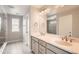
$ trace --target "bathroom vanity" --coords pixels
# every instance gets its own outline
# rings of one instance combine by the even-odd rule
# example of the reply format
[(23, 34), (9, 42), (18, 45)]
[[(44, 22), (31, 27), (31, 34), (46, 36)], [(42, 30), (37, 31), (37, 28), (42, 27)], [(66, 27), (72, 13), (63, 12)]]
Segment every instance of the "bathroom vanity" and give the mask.
[[(66, 6), (62, 9), (60, 10), (62, 11), (57, 10), (60, 12), (52, 12), (52, 8), (48, 13), (44, 13), (44, 14), (39, 11), (39, 10), (35, 8), (31, 11), (34, 11), (30, 14), (32, 14), (31, 21), (31, 49), (33, 53), (38, 54), (68, 54), (79, 53), (79, 8), (75, 9), (77, 8), (73, 8), (73, 11), (72, 9), (68, 10), (63, 9), (65, 8), (69, 8), (70, 7)], [(65, 42), (67, 41), (62, 40), (62, 37), (66, 37), (64, 36), (71, 37), (67, 39), (69, 40), (70, 41)], [(68, 39), (72, 39), (73, 40), (70, 40)], [(34, 25), (37, 24), (37, 26)]]
[(61, 37), (60, 37), (56, 35), (45, 34), (47, 35), (43, 36), (37, 35), (32, 35), (31, 38), (31, 49), (33, 53), (38, 54), (72, 54), (79, 53), (79, 47), (77, 47), (79, 44), (78, 42), (73, 42), (71, 43), (62, 41)]

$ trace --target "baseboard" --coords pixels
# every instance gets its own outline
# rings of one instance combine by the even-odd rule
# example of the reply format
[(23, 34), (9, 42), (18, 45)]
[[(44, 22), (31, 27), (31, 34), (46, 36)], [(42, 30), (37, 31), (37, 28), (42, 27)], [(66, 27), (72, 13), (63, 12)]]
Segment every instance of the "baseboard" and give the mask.
[(18, 42), (22, 42), (22, 40), (14, 40), (12, 41), (7, 41), (7, 43), (11, 43)]

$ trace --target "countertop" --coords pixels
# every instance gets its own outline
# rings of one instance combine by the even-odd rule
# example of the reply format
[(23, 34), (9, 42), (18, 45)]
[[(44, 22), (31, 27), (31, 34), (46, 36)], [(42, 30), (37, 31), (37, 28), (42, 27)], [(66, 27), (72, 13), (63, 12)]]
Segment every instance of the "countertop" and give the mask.
[(48, 34), (42, 35), (36, 34), (32, 34), (32, 36), (33, 36), (48, 43), (56, 46), (62, 49), (72, 53), (77, 53), (78, 55), (79, 51), (79, 38), (73, 38), (72, 36), (73, 41), (71, 42), (73, 43), (67, 42), (61, 39), (61, 36), (57, 35)]

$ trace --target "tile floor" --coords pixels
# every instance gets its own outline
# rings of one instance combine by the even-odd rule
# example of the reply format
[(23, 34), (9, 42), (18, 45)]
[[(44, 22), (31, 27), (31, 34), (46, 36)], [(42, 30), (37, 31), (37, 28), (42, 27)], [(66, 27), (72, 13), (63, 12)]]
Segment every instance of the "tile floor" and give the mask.
[(3, 54), (31, 54), (31, 52), (29, 48), (27, 48), (29, 47), (24, 44), (22, 43), (24, 42), (15, 42), (13, 43), (8, 43), (4, 50)]

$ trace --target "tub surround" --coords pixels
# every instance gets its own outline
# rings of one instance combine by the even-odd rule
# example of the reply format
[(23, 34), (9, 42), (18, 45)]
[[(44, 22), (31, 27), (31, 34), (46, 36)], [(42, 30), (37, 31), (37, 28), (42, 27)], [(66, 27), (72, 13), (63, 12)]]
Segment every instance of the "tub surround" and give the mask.
[(8, 43), (4, 41), (6, 41), (4, 36), (0, 36), (0, 54), (2, 54), (7, 44)]
[(1, 45), (0, 50), (0, 54), (2, 54), (7, 44), (7, 42), (5, 42)]
[(79, 44), (79, 40), (78, 42), (79, 38), (72, 38), (74, 37), (70, 38), (73, 39), (72, 42), (73, 43), (63, 41), (61, 37), (62, 36), (57, 35), (53, 35), (49, 34), (41, 35), (37, 33), (38, 34), (32, 34), (31, 36), (35, 37), (48, 43), (62, 49), (69, 52), (74, 53), (79, 53), (79, 46), (78, 48)]

